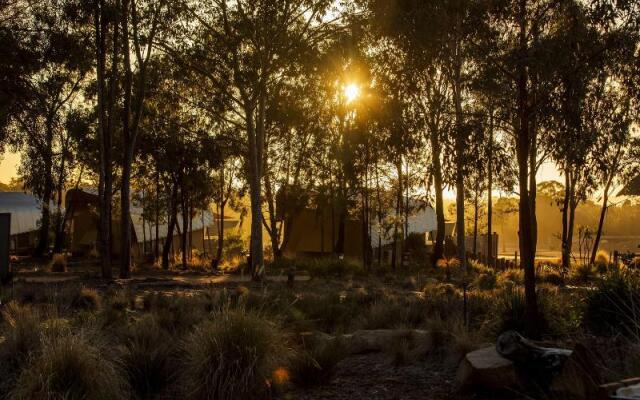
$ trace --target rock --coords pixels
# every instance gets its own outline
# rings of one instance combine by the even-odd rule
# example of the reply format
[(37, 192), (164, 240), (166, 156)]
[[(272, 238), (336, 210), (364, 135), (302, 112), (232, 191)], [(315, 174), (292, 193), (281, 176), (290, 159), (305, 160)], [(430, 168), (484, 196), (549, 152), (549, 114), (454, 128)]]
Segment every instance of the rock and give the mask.
[(475, 387), (496, 391), (511, 388), (517, 388), (521, 386), (513, 362), (501, 356), (496, 350), (495, 346), (490, 346), (468, 353), (462, 361), (458, 369), (456, 379), (459, 386), (464, 389)]
[(625, 399), (640, 399), (640, 384), (636, 384), (638, 385), (633, 385), (620, 388), (616, 391), (616, 396), (618, 396)]
[(552, 381), (561, 371), (565, 363), (572, 354), (571, 350), (556, 348), (542, 347), (525, 338), (514, 331), (509, 331), (499, 335), (496, 345), (496, 349), (499, 354), (514, 363), (516, 370), (522, 381), (527, 383), (528, 388), (547, 392), (551, 385)]

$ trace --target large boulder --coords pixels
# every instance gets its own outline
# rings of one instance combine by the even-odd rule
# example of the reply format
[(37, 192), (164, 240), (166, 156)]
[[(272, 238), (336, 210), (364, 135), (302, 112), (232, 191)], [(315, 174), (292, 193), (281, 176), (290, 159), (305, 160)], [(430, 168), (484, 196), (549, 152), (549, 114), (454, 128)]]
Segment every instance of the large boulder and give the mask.
[(476, 388), (480, 388), (493, 391), (497, 391), (511, 388), (512, 390), (521, 386), (521, 385), (513, 362), (501, 356), (496, 350), (495, 346), (490, 346), (469, 353), (464, 357), (458, 369), (456, 379), (459, 386), (463, 389)]

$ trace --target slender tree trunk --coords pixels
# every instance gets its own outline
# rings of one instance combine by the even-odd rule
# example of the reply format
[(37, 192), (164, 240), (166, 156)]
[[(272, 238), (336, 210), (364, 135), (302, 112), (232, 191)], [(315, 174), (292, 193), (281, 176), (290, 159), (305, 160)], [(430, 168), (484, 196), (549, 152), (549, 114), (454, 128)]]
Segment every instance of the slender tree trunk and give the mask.
[(568, 236), (569, 228), (569, 214), (572, 182), (571, 184), (571, 174), (565, 167), (565, 183), (562, 213), (562, 223), (561, 246), (561, 263), (564, 271), (568, 271), (570, 262), (569, 255)]
[(131, 129), (130, 124), (131, 108), (132, 74), (130, 56), (129, 33), (129, 0), (122, 0), (121, 18), (122, 24), (122, 49), (124, 64), (124, 96), (122, 116), (122, 126), (124, 157), (123, 162), (121, 182), (121, 250), (120, 271), (119, 275), (122, 280), (130, 277), (131, 253), (130, 190), (130, 185), (132, 161), (129, 157), (131, 142)]
[(169, 208), (169, 218), (167, 231), (167, 235), (164, 242), (162, 250), (162, 268), (166, 270), (169, 268), (169, 254), (172, 246), (173, 240), (173, 234), (177, 221), (178, 202), (177, 185), (174, 183), (172, 186)]
[(38, 243), (34, 253), (35, 257), (42, 257), (47, 252), (49, 245), (49, 233), (51, 216), (50, 203), (52, 196), (53, 189), (52, 164), (51, 140), (48, 139), (48, 146), (47, 153), (45, 156), (44, 187), (42, 199), (42, 209), (39, 232)]
[(477, 247), (478, 227), (478, 214), (479, 208), (478, 193), (479, 187), (478, 189), (478, 184), (476, 184), (476, 189), (474, 201), (474, 214), (473, 237), (473, 252), (474, 258), (477, 258)]
[(188, 263), (187, 259), (188, 243), (188, 224), (189, 226), (188, 205), (187, 194), (185, 189), (185, 185), (183, 183), (181, 193), (181, 202), (182, 224), (182, 232), (181, 250), (182, 268), (186, 270)]
[(443, 197), (443, 175), (441, 162), (440, 158), (441, 154), (441, 149), (439, 137), (439, 132), (435, 129), (431, 129), (430, 135), (430, 139), (432, 151), (432, 163), (434, 183), (435, 197), (436, 227), (437, 227), (432, 261), (435, 262), (440, 259), (444, 258), (445, 225), (445, 221)]
[(518, 120), (516, 144), (516, 149), (518, 165), (518, 179), (520, 195), (519, 200), (519, 242), (522, 265), (524, 269), (525, 281), (525, 310), (527, 333), (533, 337), (539, 337), (537, 297), (536, 292), (534, 258), (534, 242), (532, 224), (532, 211), (530, 199), (529, 180), (529, 159), (531, 147), (529, 124), (528, 74), (527, 69), (528, 46), (527, 41), (527, 0), (519, 0), (518, 20), (519, 30), (519, 58), (517, 68), (517, 100)]
[(605, 186), (603, 196), (603, 200), (599, 220), (598, 226), (590, 258), (590, 265), (594, 265), (598, 250), (599, 250), (599, 246), (602, 235), (605, 219), (608, 208), (608, 202), (609, 192), (612, 181), (612, 176), (610, 176)]
[(489, 146), (487, 164), (488, 181), (487, 194), (487, 262), (490, 267), (494, 267), (493, 241), (492, 212), (492, 199), (493, 177), (493, 108), (491, 107), (489, 111)]
[(455, 126), (456, 130), (455, 141), (455, 147), (456, 155), (455, 159), (456, 169), (455, 179), (456, 195), (456, 225), (457, 247), (457, 254), (462, 270), (466, 271), (465, 217), (464, 169), (465, 158), (464, 154), (466, 143), (466, 135), (463, 124), (462, 96), (461, 77), (462, 61), (460, 37), (462, 28), (462, 20), (461, 11), (458, 11), (456, 17), (454, 56), (453, 97), (455, 109)]
[(257, 113), (253, 107), (249, 105), (245, 105), (245, 111), (249, 141), (249, 179), (251, 211), (250, 265), (249, 266), (253, 279), (261, 281), (264, 270), (263, 251), (262, 220), (262, 206), (261, 189), (263, 157), (262, 156), (264, 135), (264, 94), (261, 96), (259, 109)]
[(159, 199), (160, 193), (159, 172), (156, 168), (155, 197), (155, 232), (154, 253), (154, 257), (156, 261), (159, 256), (159, 218), (160, 208)]

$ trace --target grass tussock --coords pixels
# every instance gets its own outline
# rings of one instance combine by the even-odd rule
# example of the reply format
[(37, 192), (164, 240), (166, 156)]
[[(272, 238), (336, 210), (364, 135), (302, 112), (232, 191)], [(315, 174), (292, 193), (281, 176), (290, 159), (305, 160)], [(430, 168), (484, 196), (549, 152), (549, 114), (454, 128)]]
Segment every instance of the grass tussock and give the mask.
[(183, 374), (186, 399), (258, 399), (267, 398), (270, 390), (268, 383), (272, 380), (273, 372), (285, 364), (288, 351), (283, 334), (275, 324), (254, 313), (228, 309), (214, 314), (212, 320), (200, 324), (187, 338), (184, 345), (185, 356)]
[(122, 355), (122, 365), (133, 393), (140, 399), (149, 399), (163, 392), (173, 380), (175, 373), (174, 347), (172, 338), (158, 323), (153, 315), (147, 314), (137, 321), (130, 325), (125, 337)]
[(19, 372), (26, 364), (30, 356), (40, 349), (40, 318), (38, 314), (31, 306), (27, 305), (23, 306), (15, 302), (10, 302), (2, 312), (2, 327), (0, 334), (5, 339), (0, 342), (0, 398), (6, 398), (14, 385), (18, 377)]
[(589, 292), (586, 297), (586, 304), (583, 321), (585, 328), (595, 334), (608, 336), (621, 334), (640, 339), (640, 277), (636, 271), (615, 271), (608, 274), (598, 284), (595, 290)]
[(14, 400), (41, 399), (85, 399), (89, 400), (116, 399), (128, 398), (129, 394), (126, 382), (115, 362), (111, 361), (99, 347), (89, 342), (84, 332), (74, 334), (54, 335), (44, 337), (42, 351), (32, 359), (28, 366), (22, 370), (11, 396)]

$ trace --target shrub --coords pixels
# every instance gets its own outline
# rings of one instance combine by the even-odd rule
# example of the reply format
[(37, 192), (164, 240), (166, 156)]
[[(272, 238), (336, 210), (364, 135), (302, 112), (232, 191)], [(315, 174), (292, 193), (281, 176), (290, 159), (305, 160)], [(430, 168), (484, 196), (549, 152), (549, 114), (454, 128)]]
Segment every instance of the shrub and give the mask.
[(17, 378), (20, 371), (26, 363), (31, 354), (32, 354), (40, 348), (40, 340), (39, 336), (40, 328), (40, 320), (38, 314), (29, 306), (21, 306), (15, 302), (10, 302), (2, 312), (3, 322), (2, 330), (0, 336), (4, 336), (4, 341), (0, 341), (0, 398), (5, 398), (13, 386)]
[(607, 271), (609, 264), (610, 256), (608, 252), (604, 250), (599, 250), (596, 255), (596, 257), (594, 261), (594, 265), (598, 271), (600, 273), (604, 273)]
[(359, 320), (359, 327), (362, 329), (384, 329), (405, 327), (407, 319), (407, 308), (395, 302), (386, 301), (373, 304)]
[(185, 359), (183, 375), (186, 398), (197, 399), (258, 399), (267, 397), (269, 393), (268, 382), (276, 369), (284, 364), (288, 352), (283, 340), (283, 335), (275, 324), (253, 313), (246, 313), (241, 310), (232, 310), (228, 308), (215, 314), (212, 321), (208, 321), (196, 327), (195, 331), (187, 338), (184, 345)]
[(497, 279), (499, 283), (504, 284), (507, 282), (511, 282), (519, 285), (524, 283), (524, 272), (522, 269), (510, 268), (503, 271), (499, 272)]
[(17, 400), (28, 399), (85, 399), (89, 400), (116, 399), (128, 398), (127, 384), (115, 363), (106, 358), (96, 345), (91, 345), (83, 333), (75, 334), (68, 333), (61, 336), (55, 335), (45, 337), (41, 353), (31, 361), (28, 367), (24, 368), (12, 393), (12, 397)]
[(476, 278), (474, 282), (474, 286), (482, 290), (491, 290), (495, 288), (497, 281), (497, 277), (494, 273), (490, 272), (485, 272), (487, 273), (482, 273)]
[(582, 323), (593, 333), (605, 335), (622, 333), (636, 336), (640, 330), (640, 286), (640, 278), (637, 273), (626, 271), (614, 271), (601, 280), (595, 290), (588, 292), (586, 299), (586, 307)]
[(84, 310), (96, 310), (100, 307), (101, 303), (101, 298), (99, 293), (94, 289), (84, 287), (79, 289), (71, 299), (71, 307), (75, 309)]
[(553, 285), (560, 286), (564, 285), (564, 278), (559, 271), (552, 270), (548, 270), (538, 274), (539, 279), (543, 282)]
[(334, 375), (336, 366), (345, 356), (344, 346), (340, 341), (334, 340), (322, 343), (312, 340), (304, 344), (304, 348), (293, 358), (291, 365), (291, 378), (294, 383), (302, 387), (309, 387), (327, 384)]
[(53, 253), (52, 261), (50, 267), (52, 272), (65, 272), (67, 267), (67, 263), (66, 254), (56, 253), (54, 255)]
[(160, 327), (155, 318), (151, 315), (147, 314), (135, 323), (131, 325), (126, 335), (122, 360), (125, 372), (132, 390), (139, 398), (146, 399), (158, 394), (172, 381), (174, 367), (171, 363), (173, 350), (172, 339), (168, 333)]
[[(526, 333), (526, 302), (524, 290), (516, 288), (510, 288), (504, 290), (499, 297), (497, 301), (497, 318), (497, 333), (501, 333), (510, 330), (514, 330), (522, 334)], [(540, 332), (548, 332), (548, 324), (545, 316), (544, 307), (539, 300), (538, 309), (539, 316), (538, 327)]]
[(587, 264), (580, 264), (575, 267), (571, 272), (571, 278), (574, 282), (583, 284), (592, 282), (598, 275), (597, 271), (593, 265)]

